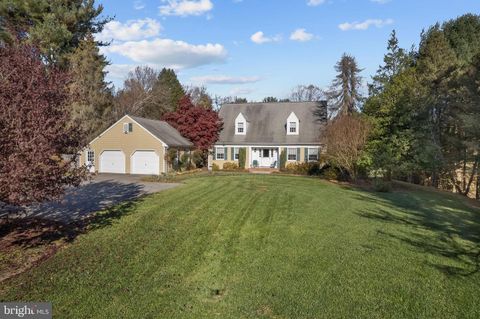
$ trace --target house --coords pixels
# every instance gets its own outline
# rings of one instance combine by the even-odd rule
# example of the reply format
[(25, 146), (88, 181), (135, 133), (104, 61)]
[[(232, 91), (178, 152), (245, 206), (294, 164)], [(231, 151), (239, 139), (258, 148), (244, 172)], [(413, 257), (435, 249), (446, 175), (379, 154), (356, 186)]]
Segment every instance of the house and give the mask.
[(214, 146), (211, 165), (216, 164), (221, 169), (226, 162), (238, 162), (240, 149), (244, 148), (246, 152), (246, 168), (258, 167), (271, 168), (279, 168), (280, 158), (281, 153), (285, 151), (287, 163), (317, 161), (322, 147), (321, 138), (321, 132), (326, 123), (326, 102), (283, 102), (279, 103), (261, 103), (227, 104), (222, 106), (219, 113), (224, 125), (217, 142)]
[(83, 151), (80, 157), (80, 165), (84, 164), (89, 168), (91, 172), (129, 174), (140, 174), (157, 175), (168, 172), (169, 166), (164, 156), (169, 149), (174, 149), (183, 151), (193, 149), (193, 144), (185, 138), (174, 128), (166, 122), (138, 117), (126, 115), (111, 126), (89, 143), (88, 147)]

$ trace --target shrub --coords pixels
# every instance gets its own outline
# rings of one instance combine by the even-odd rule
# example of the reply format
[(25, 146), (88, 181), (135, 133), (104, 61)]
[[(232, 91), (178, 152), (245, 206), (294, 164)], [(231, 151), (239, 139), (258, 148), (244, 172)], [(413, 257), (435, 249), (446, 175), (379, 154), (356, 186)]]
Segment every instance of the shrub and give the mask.
[(284, 171), (288, 172), (289, 173), (301, 175), (320, 175), (321, 171), (320, 164), (317, 162), (305, 162), (303, 163), (288, 163), (285, 168)]
[(227, 162), (223, 164), (223, 170), (238, 170), (239, 168), (238, 164), (234, 162)]
[(244, 169), (245, 169), (246, 159), (246, 148), (240, 148), (239, 151), (239, 168)]
[(333, 167), (328, 167), (323, 171), (322, 176), (323, 177), (328, 180), (338, 180), (339, 178), (339, 172), (337, 168)]
[(187, 170), (191, 168), (192, 166), (190, 162), (190, 155), (187, 153), (183, 153), (180, 157), (179, 167), (182, 169), (187, 169)]
[(200, 168), (205, 167), (205, 153), (200, 150), (195, 150), (192, 154), (192, 162), (194, 163), (196, 168)]
[(220, 167), (215, 163), (213, 163), (212, 166), (212, 171), (219, 171), (220, 169)]
[(373, 186), (374, 190), (377, 192), (391, 192), (392, 190), (392, 186), (391, 182), (386, 181), (382, 179), (374, 179)]
[(279, 166), (281, 171), (284, 171), (286, 168), (287, 156), (285, 148), (283, 149), (282, 150), (282, 151), (280, 155), (280, 166)]

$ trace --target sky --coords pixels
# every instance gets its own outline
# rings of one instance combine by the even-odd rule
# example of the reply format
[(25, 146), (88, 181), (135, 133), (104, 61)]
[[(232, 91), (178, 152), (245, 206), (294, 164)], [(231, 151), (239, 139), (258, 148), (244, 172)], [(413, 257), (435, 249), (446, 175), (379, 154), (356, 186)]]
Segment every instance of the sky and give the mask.
[(467, 13), (480, 13), (480, 0), (120, 0), (99, 0), (104, 7), (103, 15), (114, 19), (105, 26), (102, 33), (95, 35), (98, 40), (109, 41), (110, 45), (101, 49), (111, 63), (107, 69), (107, 78), (116, 88), (120, 88), (128, 72), (140, 65), (148, 65), (156, 69), (167, 67), (175, 69), (182, 84), (189, 85), (205, 86), (211, 95), (245, 97), (250, 101), (258, 101), (267, 96), (287, 98), (295, 86), (302, 84), (313, 84), (326, 89), (335, 76), (334, 66), (344, 52), (356, 57), (366, 83), (381, 64), (390, 33), (395, 28), (401, 47), (408, 48), (418, 44), (421, 31), (438, 22), (442, 22)]

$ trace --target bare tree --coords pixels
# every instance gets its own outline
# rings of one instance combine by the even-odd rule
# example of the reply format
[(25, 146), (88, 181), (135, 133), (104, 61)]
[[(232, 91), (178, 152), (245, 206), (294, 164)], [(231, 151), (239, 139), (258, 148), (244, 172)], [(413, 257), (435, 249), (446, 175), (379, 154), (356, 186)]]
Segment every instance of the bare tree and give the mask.
[(352, 179), (356, 180), (358, 173), (358, 167), (357, 163), (361, 156), (369, 134), (370, 127), (367, 121), (358, 115), (348, 115), (336, 118), (327, 124), (324, 134), (325, 141), (326, 143), (327, 155), (330, 161), (341, 169), (349, 173)]
[(314, 102), (318, 101), (325, 100), (326, 98), (325, 92), (317, 86), (311, 84), (309, 85), (299, 85), (293, 89), (289, 100), (293, 102)]
[(195, 106), (199, 106), (203, 107), (207, 109), (212, 109), (213, 107), (213, 101), (211, 97), (207, 91), (206, 87), (202, 86), (185, 86), (184, 89), (186, 93), (186, 95), (189, 95), (192, 102)]
[(147, 66), (137, 66), (134, 71), (130, 71), (124, 83), (123, 89), (119, 90), (116, 95), (115, 98), (114, 117), (117, 119), (126, 114), (139, 114), (143, 105), (153, 98), (151, 94), (156, 81), (158, 80), (159, 72)]

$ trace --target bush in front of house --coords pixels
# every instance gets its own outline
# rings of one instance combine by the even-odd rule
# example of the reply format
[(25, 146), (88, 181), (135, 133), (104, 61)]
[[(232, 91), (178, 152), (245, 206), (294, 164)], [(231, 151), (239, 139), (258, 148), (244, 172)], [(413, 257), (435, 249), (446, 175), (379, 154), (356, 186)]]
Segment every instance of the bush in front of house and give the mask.
[(280, 163), (279, 168), (280, 166), (280, 171), (285, 171), (286, 169), (287, 156), (286, 151), (285, 149), (282, 149), (280, 156)]
[(300, 175), (305, 175), (316, 176), (320, 175), (322, 170), (319, 163), (317, 162), (307, 162), (299, 163), (296, 162), (292, 163), (288, 163), (285, 167), (284, 171), (288, 173)]
[(195, 150), (192, 154), (191, 159), (196, 168), (200, 168), (205, 167), (206, 160), (206, 156), (204, 152), (200, 150)]
[(219, 165), (215, 163), (213, 163), (212, 166), (212, 171), (219, 171), (220, 169)]
[(239, 168), (244, 169), (245, 169), (246, 165), (246, 148), (240, 148), (239, 151)]
[(237, 163), (233, 162), (227, 162), (223, 164), (223, 170), (228, 171), (238, 170), (239, 169), (239, 165)]

